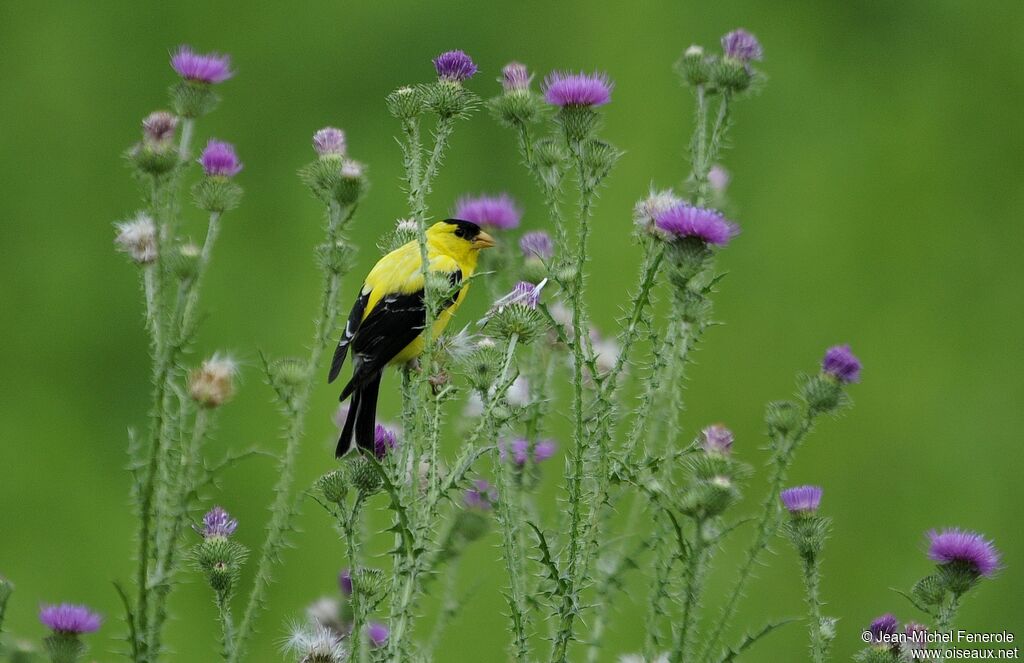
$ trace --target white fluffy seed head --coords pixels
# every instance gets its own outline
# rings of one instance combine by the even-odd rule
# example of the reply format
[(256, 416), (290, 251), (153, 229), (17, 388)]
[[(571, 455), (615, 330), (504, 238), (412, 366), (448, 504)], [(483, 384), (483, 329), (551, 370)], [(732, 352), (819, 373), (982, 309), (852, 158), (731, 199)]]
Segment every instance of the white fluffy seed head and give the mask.
[(115, 224), (117, 231), (115, 242), (118, 250), (127, 254), (136, 264), (149, 264), (155, 261), (157, 257), (157, 248), (156, 227), (152, 218), (141, 211), (133, 219)]

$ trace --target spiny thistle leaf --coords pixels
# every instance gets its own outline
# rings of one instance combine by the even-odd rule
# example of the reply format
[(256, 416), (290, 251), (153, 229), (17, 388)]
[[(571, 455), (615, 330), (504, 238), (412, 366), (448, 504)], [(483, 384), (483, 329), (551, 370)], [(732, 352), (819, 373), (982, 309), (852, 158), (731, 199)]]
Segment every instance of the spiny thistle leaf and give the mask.
[(727, 649), (723, 656), (719, 659), (719, 663), (727, 663), (733, 660), (761, 639), (781, 627), (793, 622), (800, 621), (798, 618), (786, 618), (781, 620), (767, 623), (759, 630), (755, 632), (749, 632), (734, 646)]

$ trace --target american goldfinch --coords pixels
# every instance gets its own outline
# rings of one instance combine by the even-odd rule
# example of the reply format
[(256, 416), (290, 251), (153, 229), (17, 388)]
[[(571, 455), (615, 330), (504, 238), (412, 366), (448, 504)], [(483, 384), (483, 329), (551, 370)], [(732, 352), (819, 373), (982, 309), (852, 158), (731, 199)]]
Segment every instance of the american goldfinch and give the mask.
[[(424, 348), (423, 332), (426, 316), (420, 244), (412, 240), (381, 258), (369, 273), (351, 311), (346, 327), (335, 352), (328, 379), (329, 384), (337, 378), (350, 348), (353, 354), (353, 375), (340, 394), (340, 402), (352, 395), (352, 401), (335, 451), (338, 458), (351, 448), (353, 434), (359, 447), (372, 452), (374, 447), (375, 413), (382, 371), (389, 364), (398, 365), (408, 362), (421, 354)], [(476, 269), (479, 250), (496, 245), (494, 239), (474, 223), (454, 218), (433, 224), (426, 232), (429, 271), (446, 275), (453, 288), (462, 284), (457, 293), (449, 299), (434, 321), (433, 337), (442, 332), (465, 297), (469, 288), (468, 279)]]

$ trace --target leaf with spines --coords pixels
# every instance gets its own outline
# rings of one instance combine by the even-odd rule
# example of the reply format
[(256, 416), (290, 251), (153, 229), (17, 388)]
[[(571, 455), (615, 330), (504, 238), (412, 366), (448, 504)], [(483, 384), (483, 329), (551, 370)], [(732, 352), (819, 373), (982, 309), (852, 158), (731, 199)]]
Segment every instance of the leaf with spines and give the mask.
[(759, 640), (785, 625), (798, 621), (800, 620), (796, 618), (786, 618), (781, 620), (767, 623), (758, 631), (746, 633), (742, 639), (734, 646), (727, 648), (720, 659), (718, 659), (718, 663), (727, 663), (734, 660), (741, 654), (759, 641)]
[(545, 578), (550, 582), (552, 589), (547, 592), (548, 596), (564, 597), (569, 585), (568, 581), (559, 569), (557, 564), (553, 557), (545, 535), (541, 529), (531, 521), (527, 520), (527, 524), (534, 532), (537, 538), (537, 548), (540, 553), (540, 558), (536, 560), (546, 572)]

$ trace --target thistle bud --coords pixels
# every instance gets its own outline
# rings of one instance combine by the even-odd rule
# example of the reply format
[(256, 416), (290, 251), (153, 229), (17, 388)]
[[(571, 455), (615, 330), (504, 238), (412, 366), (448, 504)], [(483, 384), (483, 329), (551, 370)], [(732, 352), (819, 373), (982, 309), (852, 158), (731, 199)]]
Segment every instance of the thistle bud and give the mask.
[(316, 249), (316, 256), (320, 268), (329, 273), (341, 276), (345, 275), (354, 267), (358, 249), (348, 241), (339, 239), (333, 243), (322, 243)]
[(512, 292), (497, 301), (487, 316), (487, 324), (491, 326), (497, 336), (503, 338), (517, 337), (520, 342), (527, 343), (546, 330), (546, 321), (542, 313), (537, 308), (544, 282), (536, 286), (528, 282), (519, 282)]
[(712, 60), (706, 56), (703, 48), (698, 45), (691, 45), (683, 54), (676, 64), (676, 71), (686, 83), (692, 86), (705, 85), (710, 79)]
[(348, 482), (344, 473), (339, 468), (323, 475), (317, 480), (316, 485), (319, 490), (322, 494), (327, 502), (335, 504), (342, 504), (346, 499), (348, 492)]
[(805, 377), (801, 390), (801, 397), (805, 402), (811, 414), (821, 414), (835, 412), (843, 405), (845, 398), (841, 383), (825, 375)]
[(582, 145), (583, 167), (591, 188), (596, 188), (607, 176), (623, 153), (608, 142), (597, 140), (587, 140)]
[(201, 250), (199, 246), (191, 242), (187, 242), (171, 249), (165, 257), (165, 263), (173, 274), (182, 281), (188, 281), (192, 279), (196, 276), (198, 269), (198, 265), (201, 254)]
[[(204, 573), (211, 588), (220, 595), (229, 597), (236, 585), (242, 568), (248, 556), (248, 549), (243, 545), (230, 539), (229, 534), (204, 535), (204, 539), (193, 548), (192, 555), (196, 567)], [(207, 515), (208, 520), (217, 510), (216, 508)], [(227, 512), (220, 511), (225, 516)], [(230, 531), (235, 531), (231, 526)]]
[(561, 142), (550, 138), (545, 138), (536, 142), (534, 146), (534, 158), (540, 177), (548, 188), (553, 190), (559, 187), (568, 157), (567, 153)]
[(389, 112), (395, 117), (401, 119), (411, 119), (417, 117), (423, 112), (425, 103), (423, 91), (419, 88), (406, 86), (400, 88), (389, 94), (386, 101)]
[(442, 79), (423, 88), (426, 107), (441, 118), (459, 117), (465, 114), (473, 107), (476, 97), (462, 86), (460, 82)]
[(506, 126), (512, 127), (535, 122), (540, 118), (542, 106), (542, 98), (529, 90), (531, 77), (525, 65), (517, 62), (511, 62), (502, 69), (502, 78), (503, 94), (492, 99), (489, 104), (493, 114), (500, 123)]
[(133, 220), (115, 223), (117, 231), (115, 242), (118, 250), (128, 255), (134, 263), (141, 265), (147, 265), (155, 262), (157, 255), (157, 233), (155, 224), (152, 217), (140, 211)]
[(131, 149), (128, 156), (141, 171), (155, 175), (163, 174), (173, 169), (178, 164), (178, 155), (173, 142), (178, 120), (173, 114), (163, 111), (156, 111), (145, 118), (142, 123), (143, 131), (143, 141)]
[(791, 401), (775, 401), (768, 404), (766, 408), (765, 419), (770, 437), (775, 438), (785, 437), (796, 430), (801, 426), (803, 418), (803, 412), (799, 405)]
[(702, 447), (706, 453), (713, 454), (730, 455), (734, 439), (732, 431), (720, 423), (706, 427), (702, 432), (700, 442)]
[(272, 381), (277, 385), (293, 389), (304, 383), (309, 378), (309, 367), (306, 361), (302, 359), (293, 357), (279, 359), (273, 362), (270, 366), (270, 372)]
[(195, 370), (190, 374), (188, 386), (191, 397), (201, 406), (207, 408), (219, 407), (234, 395), (234, 379), (238, 371), (237, 364), (232, 358), (215, 355), (202, 363), (201, 367)]
[(358, 453), (347, 462), (347, 470), (350, 482), (354, 487), (366, 496), (370, 496), (379, 492), (383, 486), (382, 480), (373, 464), (375, 462)]
[(360, 596), (365, 597), (372, 600), (383, 595), (386, 589), (386, 579), (384, 574), (380, 569), (372, 568), (360, 568), (350, 573), (350, 578), (353, 590), (359, 593)]
[(732, 58), (726, 57), (714, 63), (711, 73), (712, 80), (717, 87), (735, 93), (739, 93), (749, 89), (753, 79), (753, 70), (743, 62)]
[(358, 161), (349, 159), (344, 161), (341, 167), (339, 187), (337, 191), (337, 202), (343, 206), (350, 206), (358, 202), (364, 194), (368, 184), (365, 174), (366, 167)]

